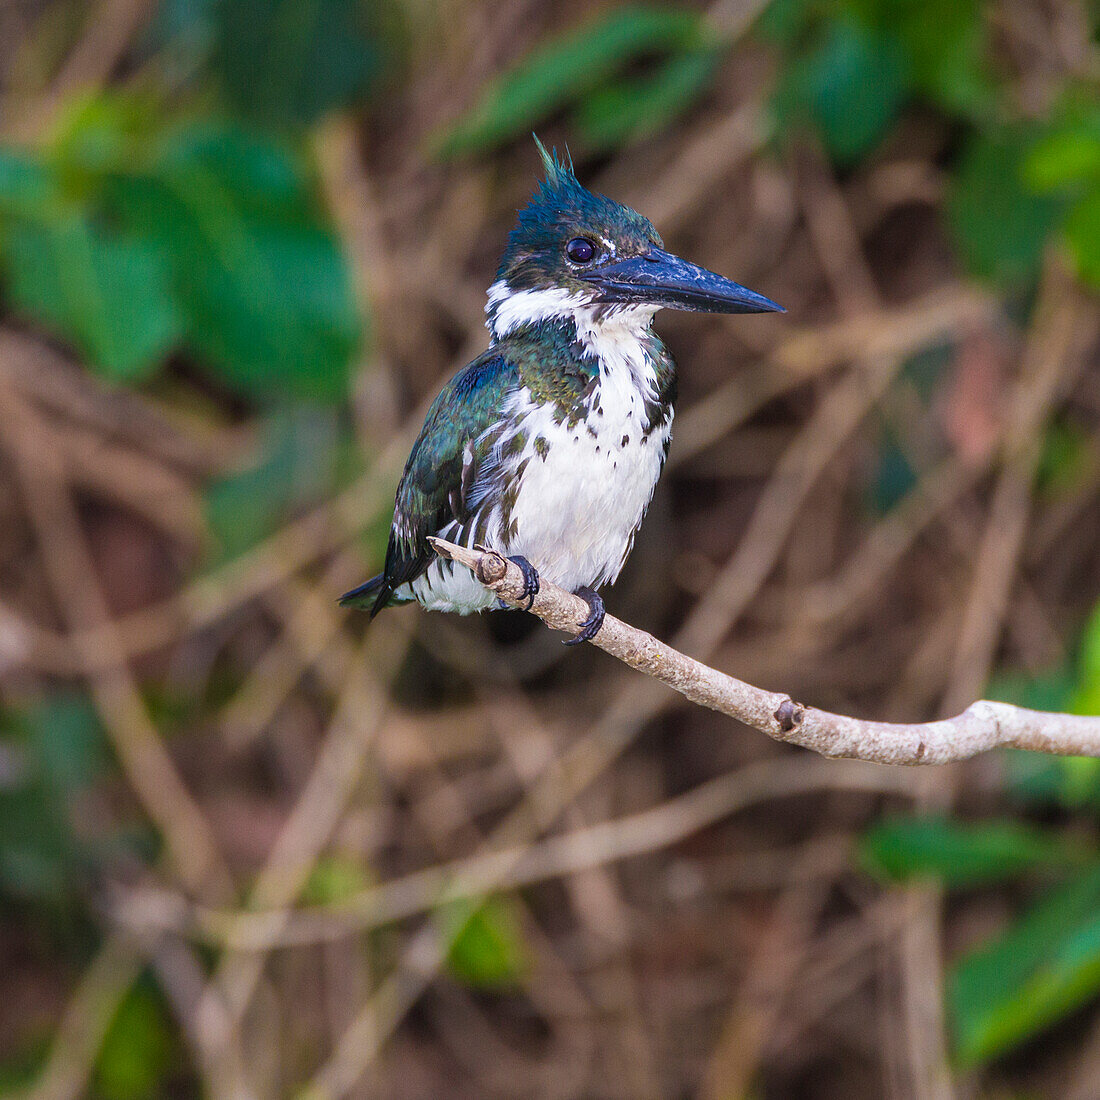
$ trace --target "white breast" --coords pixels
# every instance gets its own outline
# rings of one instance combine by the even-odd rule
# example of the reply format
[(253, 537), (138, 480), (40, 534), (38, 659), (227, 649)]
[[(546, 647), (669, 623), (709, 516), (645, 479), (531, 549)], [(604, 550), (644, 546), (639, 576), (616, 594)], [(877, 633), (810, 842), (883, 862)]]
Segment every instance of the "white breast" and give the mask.
[(582, 585), (597, 587), (614, 581), (624, 564), (659, 477), (670, 423), (646, 436), (642, 397), (627, 398), (612, 385), (604, 385), (594, 398), (603, 415), (596, 412), (590, 422), (579, 421), (572, 427), (554, 424), (545, 409), (533, 408), (525, 418), (526, 429), (547, 441), (543, 455), (531, 450), (512, 512), (505, 552), (526, 556), (546, 578), (571, 591)]
[[(597, 587), (615, 581), (625, 562), (660, 475), (671, 431), (671, 409), (665, 422), (650, 426), (646, 414), (646, 400), (656, 398), (656, 380), (641, 339), (653, 313), (647, 309), (595, 324), (587, 317), (578, 318), (578, 336), (601, 361), (600, 377), (589, 402), (587, 415), (572, 424), (556, 421), (554, 406), (537, 403), (526, 388), (517, 393), (505, 417), (525, 439), (523, 451), (512, 460), (519, 490), (505, 526), (499, 513), (491, 516), (485, 528), (485, 543), (507, 555), (524, 555), (545, 578), (571, 591), (581, 586)], [(412, 587), (412, 594), (429, 609), (467, 612), (489, 608), (495, 601), (464, 568), (455, 570), (436, 561)]]

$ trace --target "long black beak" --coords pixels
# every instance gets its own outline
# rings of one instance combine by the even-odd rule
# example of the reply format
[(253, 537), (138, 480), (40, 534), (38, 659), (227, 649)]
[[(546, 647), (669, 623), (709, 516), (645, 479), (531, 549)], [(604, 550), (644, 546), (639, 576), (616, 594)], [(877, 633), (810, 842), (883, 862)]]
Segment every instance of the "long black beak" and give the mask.
[(655, 247), (644, 254), (596, 268), (580, 276), (600, 290), (600, 302), (637, 304), (682, 310), (727, 313), (785, 312), (784, 308), (761, 294)]

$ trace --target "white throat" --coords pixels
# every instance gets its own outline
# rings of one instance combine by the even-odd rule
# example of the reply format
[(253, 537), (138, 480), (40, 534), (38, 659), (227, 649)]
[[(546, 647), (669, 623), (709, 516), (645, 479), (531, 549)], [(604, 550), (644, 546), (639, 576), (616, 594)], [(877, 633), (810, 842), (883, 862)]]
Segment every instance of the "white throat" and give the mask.
[(659, 306), (631, 306), (609, 310), (598, 310), (591, 298), (559, 288), (514, 291), (504, 280), (498, 280), (489, 288), (486, 308), (487, 325), (494, 340), (502, 340), (518, 328), (551, 320), (571, 318), (575, 321), (579, 339), (592, 351), (598, 354), (598, 345), (607, 340), (616, 344), (626, 340), (637, 342), (644, 334)]

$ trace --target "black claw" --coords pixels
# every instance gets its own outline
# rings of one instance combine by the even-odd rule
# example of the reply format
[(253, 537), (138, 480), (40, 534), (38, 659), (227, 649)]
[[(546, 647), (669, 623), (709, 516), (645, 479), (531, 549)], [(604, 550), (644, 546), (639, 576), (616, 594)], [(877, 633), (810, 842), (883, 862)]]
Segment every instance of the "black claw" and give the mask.
[(573, 638), (564, 640), (563, 644), (569, 646), (575, 645), (591, 640), (599, 631), (603, 623), (605, 615), (604, 602), (597, 592), (585, 586), (576, 589), (574, 594), (581, 597), (588, 604), (590, 611), (578, 634)]
[(518, 555), (507, 559), (519, 567), (523, 575), (524, 581), (524, 589), (522, 598), (528, 599), (524, 610), (530, 610), (533, 604), (534, 598), (540, 590), (540, 579), (537, 570), (525, 557)]

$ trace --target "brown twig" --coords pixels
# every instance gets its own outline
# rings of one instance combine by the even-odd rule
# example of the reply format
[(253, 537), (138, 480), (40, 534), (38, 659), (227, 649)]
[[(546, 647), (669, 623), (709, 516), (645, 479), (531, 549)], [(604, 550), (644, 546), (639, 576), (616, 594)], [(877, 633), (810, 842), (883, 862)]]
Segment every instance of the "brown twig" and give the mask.
[(175, 871), (189, 889), (199, 895), (214, 887), (219, 897), (231, 891), (231, 881), (209, 823), (184, 782), (155, 725), (122, 649), (72, 495), (68, 470), (54, 452), (38, 445), (43, 433), (37, 415), (9, 386), (0, 384), (0, 407), (5, 425), (0, 440), (13, 462), (57, 603), (70, 628), (86, 640), (94, 629), (100, 631), (107, 660), (97, 669), (97, 654), (74, 641), (74, 650), (85, 664), (89, 688), (113, 745), (134, 792), (163, 835)]
[(140, 974), (142, 960), (128, 931), (115, 931), (105, 940), (82, 976), (61, 1018), (44, 1065), (33, 1085), (15, 1095), (20, 1100), (75, 1100), (86, 1093), (88, 1082), (105, 1036), (119, 1006)]
[[(706, 783), (689, 794), (625, 822), (604, 822), (564, 836), (550, 838), (537, 846), (488, 853), (464, 862), (473, 875), (468, 880), (441, 878), (425, 899), (439, 906), (454, 897), (480, 897), (512, 876), (518, 881), (534, 873), (540, 878), (599, 865), (611, 858), (622, 858), (672, 843), (710, 821), (721, 819), (756, 798), (790, 794), (802, 782), (819, 785), (822, 762), (805, 758), (781, 769), (774, 760), (764, 761)], [(403, 957), (340, 1040), (331, 1056), (297, 1095), (295, 1100), (334, 1100), (347, 1094), (406, 1012), (411, 1009), (446, 957), (450, 939), (440, 937), (430, 922), (413, 934)], [(837, 765), (852, 786), (863, 788), (869, 777), (859, 765)], [(257, 914), (241, 914), (237, 919), (243, 923)], [(881, 790), (876, 776), (873, 789)]]
[[(918, 724), (900, 724), (862, 720), (826, 712), (793, 701), (788, 695), (766, 691), (738, 680), (676, 651), (652, 636), (608, 615), (592, 643), (631, 667), (657, 679), (694, 702), (731, 716), (777, 739), (833, 757), (849, 757), (882, 764), (938, 764), (967, 759), (997, 746), (1008, 746), (1060, 755), (1100, 756), (1100, 718), (1037, 711), (981, 699), (954, 718)], [(514, 608), (523, 605), (523, 575), (517, 566), (493, 551), (472, 550), (433, 537), (430, 541), (439, 554), (471, 569), (479, 581)], [(544, 580), (530, 611), (552, 628), (576, 634), (589, 611), (584, 600)]]

